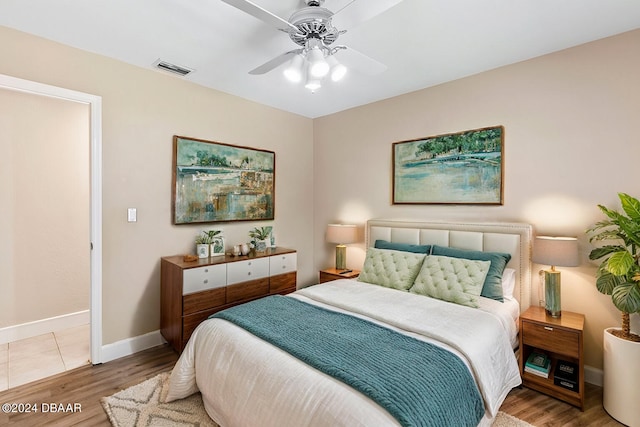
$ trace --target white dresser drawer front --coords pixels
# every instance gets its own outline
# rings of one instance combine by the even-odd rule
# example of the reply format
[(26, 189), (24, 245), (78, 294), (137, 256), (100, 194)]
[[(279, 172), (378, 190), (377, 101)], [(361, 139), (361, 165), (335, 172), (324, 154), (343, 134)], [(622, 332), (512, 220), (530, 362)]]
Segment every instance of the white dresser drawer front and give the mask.
[(275, 255), (270, 257), (270, 276), (273, 276), (286, 273), (293, 272), (297, 270), (297, 253), (288, 253), (290, 254)]
[(259, 258), (250, 260), (234, 262), (227, 264), (227, 284), (229, 285), (263, 278), (269, 276), (269, 258)]
[(226, 286), (227, 276), (227, 267), (224, 263), (219, 265), (214, 265), (188, 269), (183, 271), (183, 295)]

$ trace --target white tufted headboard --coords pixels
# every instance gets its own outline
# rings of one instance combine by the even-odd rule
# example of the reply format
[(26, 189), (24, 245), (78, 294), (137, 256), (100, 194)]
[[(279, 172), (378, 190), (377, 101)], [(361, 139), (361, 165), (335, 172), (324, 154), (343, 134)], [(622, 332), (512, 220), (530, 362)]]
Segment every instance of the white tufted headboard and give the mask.
[(511, 254), (511, 259), (507, 266), (516, 270), (516, 281), (514, 293), (520, 304), (521, 312), (527, 309), (531, 303), (531, 255), (532, 229), (531, 225), (522, 223), (508, 223), (434, 222), (426, 222), (374, 219), (367, 222), (366, 233), (366, 247), (373, 246), (378, 239), (397, 243), (418, 244), (431, 244), (466, 249), (507, 253)]

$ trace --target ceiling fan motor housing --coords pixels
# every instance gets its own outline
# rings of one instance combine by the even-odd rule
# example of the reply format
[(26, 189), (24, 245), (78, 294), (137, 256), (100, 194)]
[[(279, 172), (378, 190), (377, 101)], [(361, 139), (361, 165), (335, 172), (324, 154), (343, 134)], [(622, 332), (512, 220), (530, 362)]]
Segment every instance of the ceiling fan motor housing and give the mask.
[(328, 46), (336, 41), (340, 33), (331, 23), (332, 12), (325, 8), (319, 6), (323, 1), (306, 0), (309, 6), (294, 12), (290, 17), (289, 21), (297, 30), (289, 30), (289, 36), (293, 42), (304, 47), (308, 39), (319, 39), (323, 45)]

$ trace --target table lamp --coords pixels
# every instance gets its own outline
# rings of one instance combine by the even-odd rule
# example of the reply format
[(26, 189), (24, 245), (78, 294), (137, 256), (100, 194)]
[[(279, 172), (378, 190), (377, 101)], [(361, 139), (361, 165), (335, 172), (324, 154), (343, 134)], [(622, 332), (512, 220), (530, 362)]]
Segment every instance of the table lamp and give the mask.
[(561, 273), (555, 269), (556, 266), (573, 267), (579, 265), (578, 254), (577, 239), (573, 237), (561, 237), (537, 236), (534, 241), (533, 256), (533, 262), (540, 264), (551, 265), (550, 270), (544, 270), (544, 282), (543, 282), (545, 302), (545, 309), (548, 314), (553, 317), (561, 317)]
[(336, 269), (341, 270), (346, 270), (346, 244), (357, 242), (357, 225), (334, 224), (330, 224), (327, 226), (326, 237), (327, 242), (333, 243), (337, 243), (336, 250)]

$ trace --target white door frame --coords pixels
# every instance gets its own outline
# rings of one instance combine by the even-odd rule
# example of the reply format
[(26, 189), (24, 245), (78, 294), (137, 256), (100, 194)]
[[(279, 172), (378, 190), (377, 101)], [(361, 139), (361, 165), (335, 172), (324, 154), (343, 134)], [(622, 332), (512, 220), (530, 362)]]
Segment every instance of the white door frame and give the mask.
[(90, 184), (91, 188), (90, 219), (90, 242), (91, 247), (90, 260), (90, 280), (91, 284), (90, 299), (90, 338), (91, 360), (93, 364), (102, 363), (101, 353), (102, 347), (102, 110), (101, 97), (89, 94), (26, 80), (0, 74), (0, 88), (67, 100), (89, 105), (90, 109)]

